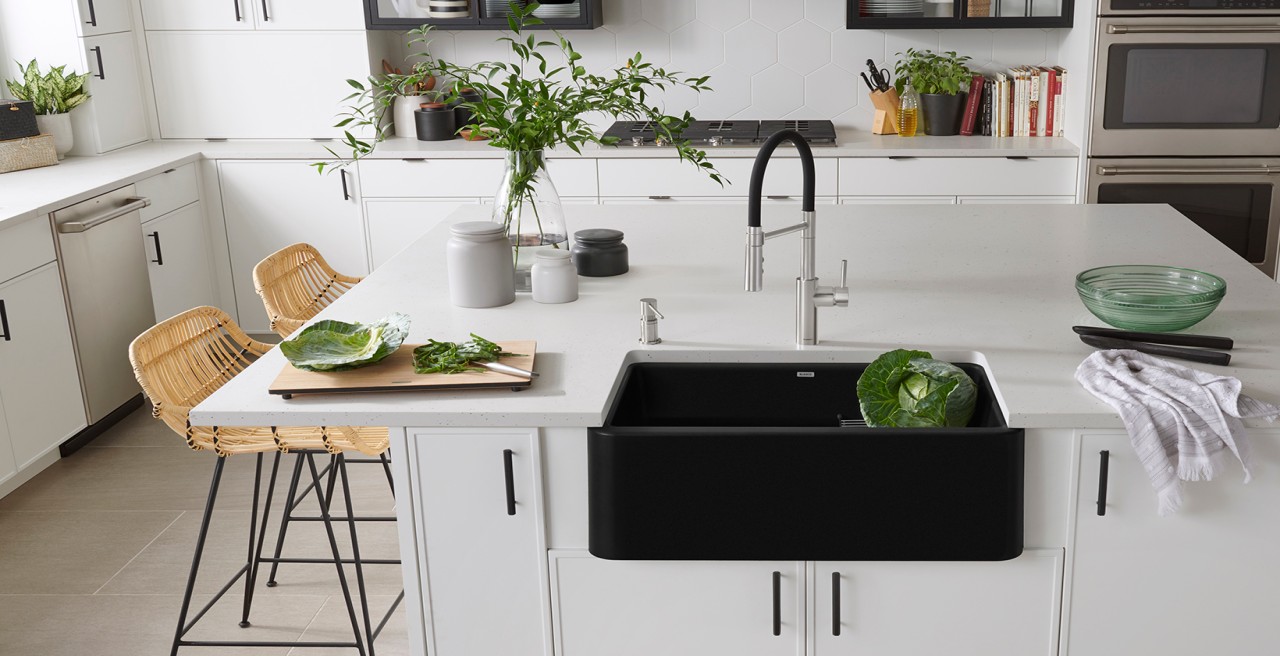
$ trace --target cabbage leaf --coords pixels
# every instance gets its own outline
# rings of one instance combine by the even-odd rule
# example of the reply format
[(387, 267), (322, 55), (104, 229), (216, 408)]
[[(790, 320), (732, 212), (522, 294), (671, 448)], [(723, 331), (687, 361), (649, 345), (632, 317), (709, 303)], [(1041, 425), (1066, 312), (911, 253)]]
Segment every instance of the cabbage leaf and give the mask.
[(281, 351), (293, 366), (302, 370), (322, 372), (347, 370), (370, 365), (378, 362), (395, 352), (402, 344), (408, 333), (410, 318), (402, 313), (393, 313), (372, 324), (349, 323), (333, 320), (320, 321), (306, 328), (295, 337), (280, 344)]
[(952, 364), (933, 359), (929, 352), (899, 349), (883, 354), (870, 364), (857, 381), (857, 393), (862, 414), (869, 427), (962, 427), (967, 425), (975, 409), (977, 392), (976, 385), (964, 371)]

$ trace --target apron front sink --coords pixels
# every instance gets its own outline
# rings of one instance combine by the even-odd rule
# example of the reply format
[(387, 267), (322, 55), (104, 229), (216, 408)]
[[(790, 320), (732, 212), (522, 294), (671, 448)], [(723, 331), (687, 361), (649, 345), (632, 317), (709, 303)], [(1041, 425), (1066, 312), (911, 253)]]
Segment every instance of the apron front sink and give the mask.
[(603, 428), (591, 428), (588, 436), (590, 553), (608, 559), (709, 560), (1007, 560), (1021, 555), (1023, 538), (1024, 430), (1007, 426), (984, 368), (958, 362), (979, 388), (976, 411), (968, 427), (923, 429), (841, 427), (840, 421), (861, 419), (855, 387), (866, 363), (641, 362), (628, 365)]

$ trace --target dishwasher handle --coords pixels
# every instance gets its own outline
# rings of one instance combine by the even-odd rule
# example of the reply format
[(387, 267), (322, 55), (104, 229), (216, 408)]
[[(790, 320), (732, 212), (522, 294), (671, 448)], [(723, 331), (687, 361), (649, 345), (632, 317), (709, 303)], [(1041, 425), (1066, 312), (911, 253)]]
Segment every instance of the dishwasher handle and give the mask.
[(68, 234), (81, 233), (120, 217), (142, 209), (151, 205), (151, 199), (144, 197), (128, 197), (124, 205), (101, 214), (84, 220), (61, 223), (57, 225), (57, 231), (62, 234)]

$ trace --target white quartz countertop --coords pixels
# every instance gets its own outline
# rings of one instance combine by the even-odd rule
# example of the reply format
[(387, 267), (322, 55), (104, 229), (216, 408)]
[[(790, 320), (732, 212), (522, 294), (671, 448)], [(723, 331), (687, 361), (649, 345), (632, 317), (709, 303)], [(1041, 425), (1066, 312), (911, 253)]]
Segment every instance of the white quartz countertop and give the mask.
[[(581, 278), (581, 299), (565, 305), (541, 305), (523, 293), (510, 306), (488, 309), (460, 309), (449, 304), (444, 255), (448, 226), (438, 227), (377, 270), (320, 316), (351, 321), (370, 321), (397, 310), (413, 318), (408, 344), (434, 339), (463, 340), (470, 331), (491, 339), (537, 339), (537, 369), (542, 375), (529, 390), (301, 396), (288, 400), (267, 394), (268, 386), (287, 363), (275, 349), (193, 410), (193, 423), (213, 425), (601, 426), (621, 366), (637, 359), (824, 360), (863, 361), (891, 348), (918, 348), (949, 358), (969, 357), (988, 364), (1012, 427), (1119, 428), (1118, 417), (1074, 382), (1074, 369), (1091, 352), (1070, 329), (1073, 324), (1102, 325), (1080, 304), (1073, 287), (1074, 274), (1089, 267), (1122, 263), (1163, 263), (1214, 272), (1227, 280), (1229, 292), (1219, 309), (1192, 331), (1236, 338), (1233, 367), (1202, 367), (1242, 378), (1247, 392), (1267, 401), (1280, 402), (1280, 287), (1167, 206), (826, 206), (818, 208), (818, 272), (826, 285), (835, 281), (841, 257), (849, 260), (850, 307), (819, 309), (819, 347), (794, 347), (794, 278), (798, 272), (800, 247), (796, 234), (767, 242), (764, 292), (743, 292), (744, 207), (566, 206), (570, 230), (608, 226), (625, 231), (632, 271), (612, 278)], [(639, 346), (639, 303), (641, 297), (655, 297), (663, 314), (660, 346)], [(449, 221), (488, 219), (484, 208), (464, 208)], [(768, 217), (766, 229), (781, 227), (776, 217)]]

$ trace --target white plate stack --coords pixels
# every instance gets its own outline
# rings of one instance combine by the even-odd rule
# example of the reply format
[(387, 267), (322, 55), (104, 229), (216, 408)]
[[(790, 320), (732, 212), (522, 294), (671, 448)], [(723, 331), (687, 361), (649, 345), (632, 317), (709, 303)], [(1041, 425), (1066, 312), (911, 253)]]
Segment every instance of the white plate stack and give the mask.
[(470, 18), (470, 0), (429, 0), (428, 5), (430, 16), (434, 18)]
[(923, 0), (861, 0), (862, 14), (870, 16), (899, 16), (914, 15), (919, 16), (923, 14)]

